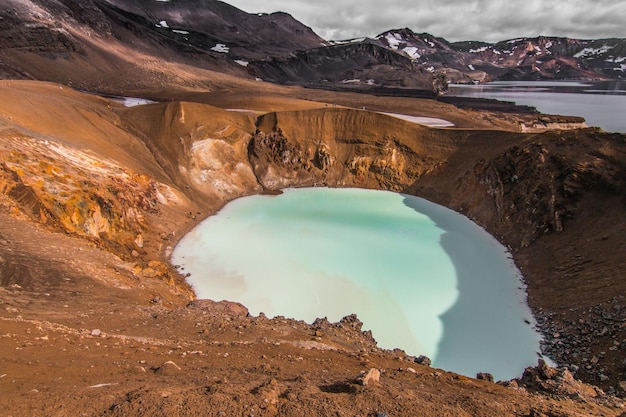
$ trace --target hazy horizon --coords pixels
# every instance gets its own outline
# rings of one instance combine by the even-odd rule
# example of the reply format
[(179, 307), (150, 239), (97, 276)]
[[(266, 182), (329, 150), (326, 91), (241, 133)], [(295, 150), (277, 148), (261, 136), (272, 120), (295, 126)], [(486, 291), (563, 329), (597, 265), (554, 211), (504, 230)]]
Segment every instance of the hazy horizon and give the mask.
[(371, 0), (345, 0), (340, 3), (328, 0), (322, 0), (312, 3), (301, 0), (269, 0), (260, 5), (254, 0), (226, 0), (226, 2), (249, 13), (282, 11), (290, 14), (327, 40), (338, 40), (362, 37), (373, 37), (388, 30), (407, 27), (418, 33), (424, 32), (453, 41), (473, 41), (496, 42), (522, 37), (551, 36), (583, 39), (626, 38), (626, 30), (623, 24), (626, 19), (626, 0), (613, 1), (607, 0), (589, 1), (577, 0), (527, 1), (521, 5), (510, 1), (490, 0), (449, 0), (437, 2), (430, 0), (395, 0), (383, 3)]

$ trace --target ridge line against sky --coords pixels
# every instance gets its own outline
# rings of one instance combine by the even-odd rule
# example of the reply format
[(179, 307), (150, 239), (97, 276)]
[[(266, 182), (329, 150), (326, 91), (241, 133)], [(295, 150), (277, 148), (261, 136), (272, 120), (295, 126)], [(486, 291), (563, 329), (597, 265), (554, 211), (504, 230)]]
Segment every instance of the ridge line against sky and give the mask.
[(392, 0), (315, 0), (266, 0), (262, 3), (254, 0), (226, 0), (225, 2), (250, 13), (283, 11), (310, 27), (325, 40), (339, 40), (362, 37), (373, 37), (388, 30), (407, 27), (418, 33), (425, 32), (451, 41), (474, 40), (493, 42), (523, 37), (552, 36), (575, 38), (579, 39), (626, 38), (626, 0), (527, 0), (523, 2), (508, 0)]

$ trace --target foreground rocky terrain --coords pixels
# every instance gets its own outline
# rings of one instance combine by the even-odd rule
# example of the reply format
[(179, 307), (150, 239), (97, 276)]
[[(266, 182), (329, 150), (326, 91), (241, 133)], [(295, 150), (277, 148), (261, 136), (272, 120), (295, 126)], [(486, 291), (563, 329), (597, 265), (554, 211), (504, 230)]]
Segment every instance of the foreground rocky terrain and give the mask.
[[(621, 415), (623, 411), (624, 312), (618, 295), (623, 293), (624, 248), (623, 222), (626, 143), (624, 136), (591, 129), (520, 134), (518, 119), (415, 100), (320, 92), (315, 102), (308, 91), (267, 89), (254, 92), (186, 93), (188, 101), (169, 101), (128, 108), (111, 99), (78, 92), (58, 84), (18, 81), (1, 81), (0, 134), (2, 160), (0, 234), (0, 309), (2, 365), (0, 381), (2, 415), (198, 415), (414, 415), (417, 409), (421, 415)], [(282, 318), (249, 317), (244, 305), (196, 300), (184, 280), (185, 272), (169, 265), (168, 256), (177, 240), (197, 222), (238, 196), (278, 190), (283, 187), (320, 185), (378, 188), (420, 195), (465, 213), (510, 246), (529, 286), (529, 300), (547, 336), (545, 350), (563, 369), (530, 368), (518, 381), (496, 384), (427, 367), (426, 362), (399, 351), (381, 351), (355, 316), (333, 324), (321, 319), (309, 324)], [(355, 100), (369, 107), (412, 113), (421, 107), (428, 116), (452, 118), (458, 126), (482, 125), (493, 129), (433, 129), (367, 110), (345, 107)], [(249, 111), (228, 111), (215, 106), (244, 109)]]
[[(373, 39), (342, 43), (328, 43), (286, 14), (252, 15), (215, 1), (156, 2), (88, 0), (9, 1), (0, 13), (0, 358), (0, 416), (148, 415), (487, 416), (623, 416), (626, 391), (625, 272), (626, 136), (586, 127), (580, 118), (539, 114), (530, 109), (489, 102), (458, 107), (452, 102), (431, 100), (433, 75), (446, 68), (446, 78), (466, 81), (505, 78), (602, 78), (620, 65), (623, 49), (619, 40), (578, 41), (544, 38), (491, 45), (470, 43), (457, 44), (408, 30), (391, 31)], [(331, 324), (323, 317), (310, 324), (286, 318), (250, 317), (245, 306), (229, 301), (196, 300), (182, 269), (168, 262), (173, 247), (188, 230), (235, 198), (258, 193), (278, 193), (282, 188), (314, 186), (377, 188), (421, 196), (467, 215), (508, 246), (526, 281), (529, 301), (545, 339), (541, 350), (559, 366), (555, 370), (540, 362), (515, 380), (493, 383), (488, 375), (463, 376), (430, 367), (427, 360), (377, 348), (374, 336), (353, 315)], [(429, 128), (384, 113), (445, 119), (454, 128)], [(312, 85), (323, 89), (279, 86), (255, 79), (260, 76), (277, 82)], [(124, 96), (142, 97), (150, 104), (126, 108)], [(420, 59), (437, 60), (431, 71)]]

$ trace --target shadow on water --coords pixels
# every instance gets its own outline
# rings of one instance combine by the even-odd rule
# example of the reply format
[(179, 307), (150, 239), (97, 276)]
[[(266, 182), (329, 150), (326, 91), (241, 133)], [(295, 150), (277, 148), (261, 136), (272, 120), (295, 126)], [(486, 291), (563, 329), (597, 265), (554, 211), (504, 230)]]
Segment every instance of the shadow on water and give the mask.
[(403, 196), (405, 205), (429, 217), (443, 232), (440, 239), (440, 245), (449, 257), (456, 270), (458, 297), (454, 305), (440, 316), (444, 329), (433, 362), (435, 366), (471, 376), (479, 372), (489, 372), (499, 379), (508, 379), (520, 376), (525, 367), (536, 364), (539, 347), (539, 334), (532, 328), (533, 317), (525, 302), (525, 293), (519, 288), (521, 284), (519, 273), (501, 245), (481, 228), (460, 214), (417, 197)]

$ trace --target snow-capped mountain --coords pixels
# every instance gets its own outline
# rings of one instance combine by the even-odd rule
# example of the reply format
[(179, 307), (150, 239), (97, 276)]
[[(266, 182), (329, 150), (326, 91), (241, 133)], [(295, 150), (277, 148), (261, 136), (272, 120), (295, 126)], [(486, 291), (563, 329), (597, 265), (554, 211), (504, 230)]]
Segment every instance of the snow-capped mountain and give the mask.
[(473, 66), (497, 74), (499, 69), (507, 69), (507, 72), (500, 74), (498, 78), (568, 79), (573, 78), (622, 78), (625, 68), (622, 64), (626, 62), (626, 41), (622, 39), (583, 40), (553, 37), (538, 37), (536, 38), (521, 38), (499, 42), (495, 44), (481, 44), (466, 42), (455, 44), (458, 50), (472, 55)]
[(623, 78), (626, 67), (626, 39), (582, 40), (550, 37), (524, 38), (504, 41), (493, 44), (482, 42), (462, 42), (452, 43), (427, 33), (416, 33), (407, 28), (386, 31), (373, 38), (365, 38), (329, 42), (328, 46), (294, 53), (287, 58), (271, 59), (252, 63), (251, 67), (262, 77), (277, 82), (329, 85), (335, 83), (354, 86), (380, 86), (398, 88), (429, 88), (435, 74), (445, 74), (446, 81), (465, 83), (485, 82), (495, 80), (558, 80), (565, 79), (594, 80)]
[[(31, 78), (73, 83), (87, 89), (100, 89), (120, 78), (129, 89), (139, 82), (164, 84), (181, 82), (180, 76), (163, 75), (162, 65), (184, 65), (188, 68), (217, 71), (244, 78), (331, 88), (392, 88), (431, 89), (434, 77), (450, 82), (484, 82), (492, 80), (581, 79), (623, 79), (626, 68), (626, 39), (587, 40), (547, 37), (513, 39), (492, 44), (481, 42), (450, 42), (427, 33), (416, 33), (407, 28), (387, 31), (375, 37), (326, 42), (306, 26), (285, 13), (250, 14), (217, 0), (5, 0), (0, 12), (0, 78)], [(197, 76), (187, 76), (185, 83), (197, 83)]]

